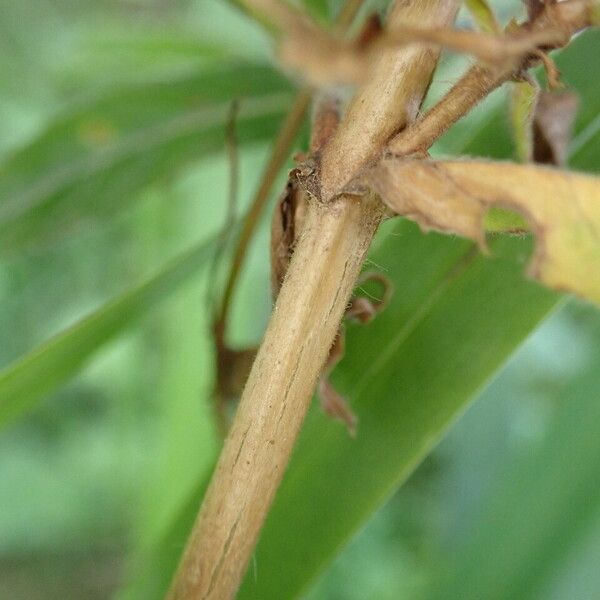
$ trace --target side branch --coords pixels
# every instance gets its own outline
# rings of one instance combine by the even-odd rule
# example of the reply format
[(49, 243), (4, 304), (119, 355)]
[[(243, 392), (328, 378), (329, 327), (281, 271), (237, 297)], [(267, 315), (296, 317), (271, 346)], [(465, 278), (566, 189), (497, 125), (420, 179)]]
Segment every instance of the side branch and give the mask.
[(543, 36), (546, 30), (556, 38), (554, 42), (545, 45), (518, 61), (505, 60), (499, 64), (494, 65), (484, 61), (477, 62), (450, 90), (445, 97), (411, 125), (392, 138), (387, 147), (388, 153), (400, 156), (426, 152), (439, 137), (493, 91), (506, 82), (545, 59), (544, 52), (565, 46), (575, 33), (595, 23), (594, 3), (590, 0), (566, 0), (557, 4), (547, 4), (534, 21), (525, 23), (516, 29), (525, 32)]

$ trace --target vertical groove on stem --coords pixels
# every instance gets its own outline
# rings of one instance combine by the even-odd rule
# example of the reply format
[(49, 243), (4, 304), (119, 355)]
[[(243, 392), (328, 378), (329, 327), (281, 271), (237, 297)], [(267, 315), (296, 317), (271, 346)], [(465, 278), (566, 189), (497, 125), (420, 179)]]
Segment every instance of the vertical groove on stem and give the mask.
[(343, 197), (327, 205), (312, 200), (298, 246), (294, 254), (264, 339), (248, 380), (233, 424), (191, 537), (174, 586), (169, 595), (172, 600), (207, 599), (223, 600), (233, 597), (240, 583), (266, 513), (284, 472), (313, 393), (317, 378), (326, 359), (373, 235), (382, 215), (382, 206), (378, 199)]

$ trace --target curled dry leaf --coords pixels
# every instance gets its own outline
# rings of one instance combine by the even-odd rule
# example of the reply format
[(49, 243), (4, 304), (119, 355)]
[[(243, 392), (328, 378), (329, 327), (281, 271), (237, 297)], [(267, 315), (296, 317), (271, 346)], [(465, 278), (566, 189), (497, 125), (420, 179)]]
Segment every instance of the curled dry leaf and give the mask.
[(275, 207), (271, 223), (271, 245), (270, 249), (271, 267), (271, 286), (273, 301), (277, 298), (291, 259), (295, 245), (296, 245), (308, 206), (305, 192), (300, 189), (293, 175), (288, 181), (286, 188)]
[(358, 418), (352, 410), (345, 398), (335, 389), (330, 380), (330, 376), (335, 367), (342, 359), (345, 353), (345, 330), (343, 324), (339, 328), (338, 334), (330, 350), (329, 355), (318, 382), (317, 389), (317, 394), (323, 411), (330, 417), (343, 423), (346, 427), (350, 436), (355, 438), (358, 422)]
[(526, 218), (537, 238), (536, 250), (529, 273), (551, 288), (572, 292), (600, 304), (600, 178), (546, 167), (479, 161), (424, 161), (389, 158), (372, 168), (361, 182), (376, 192), (395, 213), (416, 220), (423, 228), (457, 234), (474, 240), (485, 249), (484, 218), (490, 208), (499, 207), (518, 212)]

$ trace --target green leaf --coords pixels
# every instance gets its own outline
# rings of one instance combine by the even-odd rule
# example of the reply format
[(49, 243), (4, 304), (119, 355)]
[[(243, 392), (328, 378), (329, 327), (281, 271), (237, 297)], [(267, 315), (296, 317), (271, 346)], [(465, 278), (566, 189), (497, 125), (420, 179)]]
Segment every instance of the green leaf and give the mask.
[(302, 3), (307, 11), (314, 17), (319, 20), (323, 22), (327, 22), (330, 16), (330, 12), (328, 0), (302, 0)]
[(169, 81), (142, 84), (113, 92), (78, 106), (49, 126), (46, 131), (0, 166), (0, 252), (15, 251), (28, 244), (36, 244), (63, 237), (66, 230), (92, 223), (124, 208), (135, 199), (138, 192), (158, 179), (178, 173), (182, 166), (210, 152), (224, 148), (224, 130), (231, 100), (241, 100), (237, 130), (240, 143), (267, 139), (275, 133), (288, 100), (289, 86), (283, 78), (267, 67), (247, 64), (223, 68)]
[[(396, 291), (391, 306), (368, 327), (348, 329), (347, 354), (334, 375), (335, 386), (349, 398), (360, 419), (357, 439), (351, 440), (325, 420), (317, 409), (309, 415), (299, 444), (260, 539), (256, 554), (257, 578), (249, 569), (240, 598), (297, 598), (373, 512), (400, 486), (492, 375), (554, 305), (557, 297), (520, 276), (532, 240), (497, 238), (491, 244), (491, 259), (466, 257), (469, 250), (458, 241), (443, 240), (434, 235), (422, 236), (405, 222), (370, 258), (393, 280)], [(591, 105), (586, 113), (589, 124), (599, 103), (594, 84), (579, 66), (597, 52), (600, 36), (596, 33), (583, 36), (559, 58), (565, 77), (574, 82), (584, 107)], [(495, 135), (491, 128), (473, 144), (491, 148)], [(493, 123), (502, 130), (502, 121), (496, 113)], [(510, 153), (510, 138), (504, 146), (504, 156)], [(290, 537), (290, 531), (302, 531), (303, 535)], [(579, 130), (587, 126), (580, 116)], [(281, 557), (285, 555), (285, 568), (281, 568)]]
[(539, 91), (539, 87), (533, 79), (530, 81), (520, 81), (511, 83), (510, 90), (510, 121), (515, 147), (515, 152), (517, 160), (525, 163), (531, 161), (533, 157), (533, 123)]
[(0, 372), (0, 425), (4, 425), (20, 415), (45, 395), (56, 389), (77, 373), (95, 351), (145, 313), (182, 283), (198, 272), (212, 254), (213, 242), (203, 242), (170, 262), (157, 274), (143, 283), (131, 289), (48, 341)]
[[(359, 418), (357, 439), (350, 439), (342, 428), (327, 422), (318, 409), (309, 415), (296, 452), (262, 534), (256, 554), (258, 577), (247, 576), (240, 598), (296, 598), (373, 511), (383, 503), (425, 457), (472, 398), (553, 305), (556, 297), (521, 277), (519, 263), (527, 256), (525, 240), (498, 239), (492, 244), (493, 260), (484, 258), (468, 244), (434, 235), (422, 236), (414, 226), (401, 221), (372, 258), (394, 282), (396, 291), (391, 304), (368, 328), (348, 327), (347, 354), (333, 378), (338, 390), (346, 394)], [(285, 570), (276, 557), (286, 556)], [(303, 531), (291, 541), (290, 531)]]
[(485, 33), (494, 34), (500, 33), (501, 29), (497, 21), (493, 11), (486, 0), (465, 0), (465, 4), (475, 21), (479, 29)]
[(599, 384), (597, 364), (600, 359), (600, 319), (597, 313), (588, 309), (579, 316), (579, 328), (586, 338), (594, 340), (594, 351), (587, 365), (572, 378), (560, 381), (558, 402), (552, 417), (552, 424), (542, 439), (527, 452), (518, 453), (504, 466), (485, 499), (479, 517), (469, 524), (470, 537), (451, 553), (427, 598), (449, 600), (472, 600), (483, 598), (494, 600), (541, 598), (544, 584), (551, 580), (561, 563), (597, 518), (600, 508), (600, 438), (597, 431), (600, 420)]

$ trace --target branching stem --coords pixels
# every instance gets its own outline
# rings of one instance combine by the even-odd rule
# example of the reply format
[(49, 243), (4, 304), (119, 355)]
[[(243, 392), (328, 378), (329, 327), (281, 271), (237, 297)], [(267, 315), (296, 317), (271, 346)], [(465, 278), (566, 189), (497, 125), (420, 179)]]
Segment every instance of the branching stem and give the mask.
[[(335, 337), (370, 243), (385, 210), (380, 200), (371, 194), (360, 197), (333, 194), (330, 198), (310, 197), (308, 213), (268, 327), (242, 396), (237, 412), (168, 596), (170, 600), (229, 600), (237, 592), (267, 513), (285, 470), (317, 381)], [(330, 191), (336, 180), (341, 184), (351, 179), (366, 160), (382, 152), (390, 133), (402, 127), (416, 115), (436, 64), (437, 52), (428, 49), (423, 52), (404, 49), (391, 51), (383, 57), (366, 89), (359, 92), (335, 137), (361, 146), (360, 152), (347, 162), (349, 148), (330, 143), (323, 150), (333, 177), (323, 181)], [(390, 26), (405, 20), (405, 7), (412, 17), (437, 25), (450, 24), (454, 19), (460, 0), (422, 0), (416, 4), (397, 0), (389, 15)], [(382, 101), (385, 105), (385, 116), (372, 109)]]

